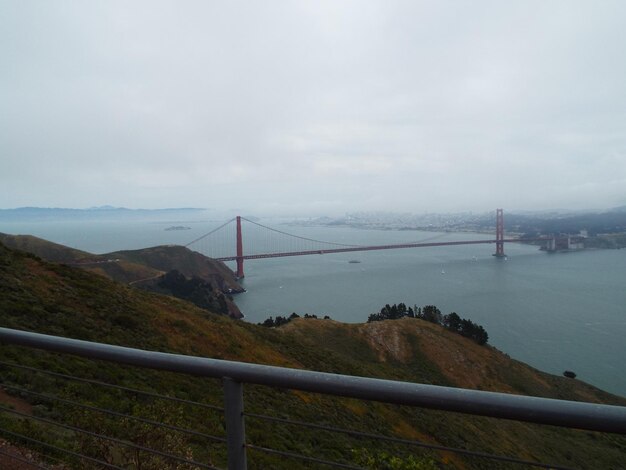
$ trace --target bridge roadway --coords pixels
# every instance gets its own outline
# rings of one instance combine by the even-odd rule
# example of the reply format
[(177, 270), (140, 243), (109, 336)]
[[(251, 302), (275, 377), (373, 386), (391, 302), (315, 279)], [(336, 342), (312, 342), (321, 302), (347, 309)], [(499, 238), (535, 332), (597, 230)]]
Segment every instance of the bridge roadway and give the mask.
[[(437, 242), (417, 243), (367, 246), (360, 246), (330, 249), (290, 252), (244, 255), (239, 258), (245, 260), (254, 259), (261, 259), (283, 257), (322, 254), (368, 251), (407, 248), (432, 247), (465, 245), (484, 244), (494, 244), (498, 242), (495, 238), (488, 240), (457, 241), (445, 242)], [(532, 239), (505, 239), (500, 241), (505, 243), (518, 242), (546, 241), (546, 238), (534, 238)], [(234, 261), (238, 259), (237, 256), (214, 258), (219, 261)]]

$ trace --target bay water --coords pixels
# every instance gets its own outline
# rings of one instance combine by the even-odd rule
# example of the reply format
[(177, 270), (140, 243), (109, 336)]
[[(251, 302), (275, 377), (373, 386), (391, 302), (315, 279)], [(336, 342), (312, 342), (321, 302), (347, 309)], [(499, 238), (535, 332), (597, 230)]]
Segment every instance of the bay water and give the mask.
[[(513, 357), (543, 371), (560, 375), (565, 370), (573, 370), (580, 379), (616, 394), (626, 395), (626, 250), (601, 250), (548, 254), (531, 245), (505, 244), (506, 260), (493, 257), (494, 245), (471, 245), (331, 254), (246, 261), (243, 285), (248, 291), (234, 298), (248, 321), (258, 323), (271, 316), (310, 313), (345, 322), (362, 322), (384, 305), (402, 302), (410, 306), (437, 305), (444, 314), (453, 311), (484, 326), (489, 335), (489, 343)], [(183, 221), (192, 230), (164, 231), (169, 224), (180, 224), (179, 220), (91, 221), (0, 222), (0, 233), (30, 234), (93, 253), (142, 248), (162, 244), (185, 244), (215, 226), (217, 222), (202, 220)], [(311, 238), (358, 245), (388, 244), (424, 241), (480, 240), (494, 237), (479, 234), (355, 229), (347, 227), (309, 226), (280, 226), (281, 230)]]

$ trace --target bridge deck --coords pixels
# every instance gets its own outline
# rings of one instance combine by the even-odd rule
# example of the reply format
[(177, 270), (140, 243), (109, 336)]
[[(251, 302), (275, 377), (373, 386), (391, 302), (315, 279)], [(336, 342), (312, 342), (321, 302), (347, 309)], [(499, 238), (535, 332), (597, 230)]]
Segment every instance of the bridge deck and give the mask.
[[(454, 241), (448, 242), (437, 242), (415, 243), (385, 245), (363, 246), (348, 247), (318, 250), (314, 250), (290, 252), (244, 255), (240, 258), (245, 260), (252, 259), (261, 259), (281, 257), (298, 256), (320, 254), (325, 254), (368, 251), (409, 248), (449, 246), (467, 245), (480, 244), (494, 244), (498, 241), (492, 238), (488, 240)], [(532, 239), (504, 239), (503, 242), (511, 243), (512, 242), (522, 242), (543, 241), (543, 238), (536, 238)], [(214, 258), (219, 261), (232, 261), (237, 260), (237, 256)]]

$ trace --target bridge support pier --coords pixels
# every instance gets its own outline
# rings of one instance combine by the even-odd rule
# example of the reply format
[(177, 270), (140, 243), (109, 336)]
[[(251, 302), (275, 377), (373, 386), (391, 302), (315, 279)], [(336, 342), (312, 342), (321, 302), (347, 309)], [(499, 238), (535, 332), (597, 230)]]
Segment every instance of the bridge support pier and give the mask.
[(502, 258), (506, 256), (504, 252), (504, 228), (503, 209), (496, 209), (496, 251), (494, 255), (498, 258)]
[(237, 215), (236, 220), (236, 264), (237, 266), (236, 271), (236, 275), (238, 279), (244, 278), (244, 271), (243, 264), (244, 266), (243, 249), (242, 233), (241, 224), (241, 217)]

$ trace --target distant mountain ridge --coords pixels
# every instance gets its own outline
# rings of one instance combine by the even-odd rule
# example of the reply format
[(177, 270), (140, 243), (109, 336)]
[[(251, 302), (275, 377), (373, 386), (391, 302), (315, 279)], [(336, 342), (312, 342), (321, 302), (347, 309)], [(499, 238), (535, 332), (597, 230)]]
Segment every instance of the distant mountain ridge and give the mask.
[(0, 209), (0, 221), (42, 221), (57, 220), (125, 218), (152, 218), (160, 216), (171, 216), (172, 214), (189, 215), (200, 214), (208, 210), (201, 208), (193, 208), (189, 207), (185, 208), (140, 209), (133, 209), (122, 207), (104, 206), (87, 208), (24, 207), (9, 209)]
[(16, 208), (0, 209), (0, 212), (18, 212), (22, 211), (26, 212), (41, 211), (70, 211), (74, 212), (95, 211), (133, 211), (137, 212), (140, 211), (147, 212), (170, 211), (199, 211), (208, 210), (205, 208), (185, 207), (177, 208), (158, 208), (154, 209), (140, 208), (131, 208), (106, 205), (101, 206), (95, 206), (87, 208), (75, 208), (53, 207), (25, 206)]

